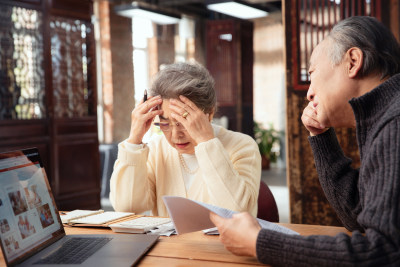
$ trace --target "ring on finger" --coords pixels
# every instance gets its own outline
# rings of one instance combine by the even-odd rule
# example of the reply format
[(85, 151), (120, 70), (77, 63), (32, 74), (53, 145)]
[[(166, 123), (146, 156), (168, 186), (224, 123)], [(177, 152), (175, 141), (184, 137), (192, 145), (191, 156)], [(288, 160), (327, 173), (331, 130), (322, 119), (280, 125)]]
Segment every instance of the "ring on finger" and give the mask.
[(182, 115), (183, 118), (186, 118), (189, 114), (186, 110)]

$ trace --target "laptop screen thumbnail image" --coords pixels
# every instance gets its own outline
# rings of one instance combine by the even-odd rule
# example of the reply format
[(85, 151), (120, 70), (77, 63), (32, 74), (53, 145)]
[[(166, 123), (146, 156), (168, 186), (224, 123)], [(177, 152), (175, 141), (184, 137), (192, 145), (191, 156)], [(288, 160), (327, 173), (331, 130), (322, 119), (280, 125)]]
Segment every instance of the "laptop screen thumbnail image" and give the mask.
[(34, 148), (32, 149), (22, 150), (4, 153), (0, 153), (0, 231), (1, 245), (6, 262), (11, 265), (28, 257), (64, 236), (65, 234), (46, 175), (44, 168), (40, 159), (38, 150)]

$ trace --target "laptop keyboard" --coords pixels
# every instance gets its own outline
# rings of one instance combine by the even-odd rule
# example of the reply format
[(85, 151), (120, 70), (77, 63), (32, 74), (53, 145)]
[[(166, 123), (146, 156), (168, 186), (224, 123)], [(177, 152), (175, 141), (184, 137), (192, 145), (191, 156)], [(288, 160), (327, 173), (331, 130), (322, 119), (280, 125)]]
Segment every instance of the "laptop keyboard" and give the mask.
[(72, 238), (63, 243), (62, 246), (47, 256), (34, 263), (35, 264), (81, 264), (98, 250), (110, 241), (112, 238), (101, 237), (91, 238), (87, 238), (75, 237), (77, 238)]

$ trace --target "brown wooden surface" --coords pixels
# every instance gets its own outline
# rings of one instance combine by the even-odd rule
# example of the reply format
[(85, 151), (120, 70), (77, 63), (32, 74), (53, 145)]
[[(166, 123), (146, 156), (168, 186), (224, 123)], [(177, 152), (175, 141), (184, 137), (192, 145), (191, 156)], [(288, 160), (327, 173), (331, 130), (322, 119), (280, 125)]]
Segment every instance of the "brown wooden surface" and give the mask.
[[(242, 257), (236, 256), (227, 251), (219, 240), (217, 236), (213, 236), (205, 235), (201, 231), (180, 235), (176, 235), (169, 237), (161, 237), (155, 245), (140, 262), (138, 266), (248, 266), (261, 265), (255, 258), (249, 257)], [(292, 224), (279, 224), (298, 232), (302, 235), (335, 235), (339, 233), (345, 233), (350, 234), (345, 228), (341, 227)], [(75, 227), (65, 227), (66, 234), (105, 234), (114, 233), (109, 229)], [(5, 266), (3, 255), (0, 253), (0, 267)]]

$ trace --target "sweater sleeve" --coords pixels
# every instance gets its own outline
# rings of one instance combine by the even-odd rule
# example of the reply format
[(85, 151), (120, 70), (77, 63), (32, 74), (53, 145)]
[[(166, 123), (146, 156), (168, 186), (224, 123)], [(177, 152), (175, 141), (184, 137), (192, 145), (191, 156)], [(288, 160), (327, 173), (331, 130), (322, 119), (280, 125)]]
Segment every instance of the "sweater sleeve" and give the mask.
[(124, 142), (123, 142), (118, 145), (118, 155), (110, 181), (110, 200), (113, 207), (116, 211), (122, 211), (140, 213), (152, 209), (155, 204), (155, 181), (154, 174), (148, 162), (149, 149), (146, 145), (142, 148), (134, 150), (126, 148)]
[(253, 139), (247, 136), (241, 135), (239, 139), (233, 140), (229, 145), (229, 153), (219, 139), (215, 138), (196, 146), (196, 155), (198, 159), (199, 165), (203, 173), (203, 178), (209, 194), (214, 205), (222, 206), (222, 207), (236, 211), (247, 211), (256, 217), (257, 209), (257, 204), (261, 174), (261, 157), (257, 146)]
[[(330, 188), (328, 193), (343, 217), (345, 209), (352, 213), (351, 207), (359, 205), (363, 208), (358, 211), (357, 224), (365, 228), (365, 235), (356, 230), (351, 235), (341, 234), (334, 236), (296, 236), (283, 234), (264, 229), (260, 231), (257, 241), (257, 256), (260, 262), (271, 264), (275, 266), (400, 266), (400, 233), (399, 229), (400, 221), (399, 209), (400, 197), (400, 148), (399, 144), (400, 136), (400, 118), (396, 118), (385, 125), (369, 143), (369, 151), (363, 160), (359, 176), (360, 181), (357, 201), (351, 201), (351, 196), (345, 196), (352, 193), (351, 186), (341, 179), (341, 175), (345, 175), (345, 179), (349, 179), (353, 186), (358, 187), (352, 179), (356, 180), (356, 175), (349, 175), (350, 171), (348, 166), (338, 168), (347, 161), (343, 158), (334, 160), (337, 157), (341, 157), (336, 145), (327, 144), (332, 141), (334, 132), (331, 130), (323, 136), (316, 138), (312, 142), (313, 149), (317, 150), (319, 173), (326, 175), (331, 171), (335, 175), (330, 178), (338, 181), (324, 181)], [(351, 225), (350, 217), (346, 218), (348, 225)], [(323, 158), (332, 165), (322, 163)], [(340, 197), (343, 197), (344, 204), (340, 204)], [(320, 170), (327, 167), (327, 171)], [(351, 216), (355, 216), (354, 211)], [(362, 204), (354, 204), (358, 202)]]
[[(313, 235), (309, 236), (287, 235), (265, 229), (261, 229), (257, 239), (257, 257), (260, 262), (277, 266), (359, 266), (399, 266), (400, 260), (399, 244), (398, 242), (399, 234), (395, 237), (389, 237), (384, 235), (373, 229), (367, 230), (366, 235), (361, 234), (359, 231), (354, 231), (351, 237), (344, 233), (339, 234), (335, 236)], [(397, 243), (393, 242), (397, 237)]]
[(330, 129), (322, 134), (317, 136), (309, 137), (309, 141), (313, 152), (316, 167), (320, 183), (325, 194), (329, 202), (334, 209), (344, 225), (347, 229), (352, 230), (358, 229), (362, 231), (362, 227), (357, 222), (357, 217), (360, 212), (361, 208), (357, 183), (359, 179), (359, 170), (351, 167), (352, 160), (345, 156), (338, 142), (334, 129)]

